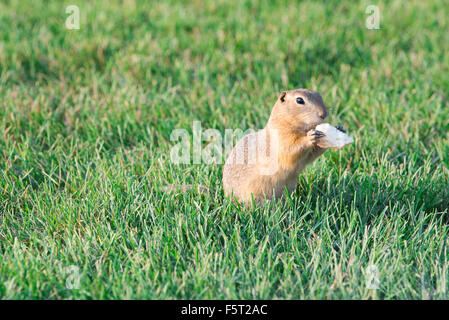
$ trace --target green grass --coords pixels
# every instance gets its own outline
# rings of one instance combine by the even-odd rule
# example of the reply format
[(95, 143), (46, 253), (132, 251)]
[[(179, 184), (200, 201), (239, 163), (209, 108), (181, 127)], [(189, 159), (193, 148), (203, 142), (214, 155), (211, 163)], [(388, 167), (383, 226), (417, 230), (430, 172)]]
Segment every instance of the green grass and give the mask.
[[(440, 299), (449, 297), (448, 209), (449, 205), (449, 40), (448, 1), (311, 2), (233, 1), (95, 1), (29, 1), (9, 0), (0, 2), (0, 299), (62, 299), (259, 298), (294, 299)], [(356, 143), (338, 151), (328, 151), (299, 177), (299, 188), (283, 201), (255, 209), (239, 209), (224, 198), (221, 183), (222, 165), (173, 165), (169, 160), (171, 131), (181, 127), (191, 132), (193, 121), (200, 120), (203, 128), (226, 129), (262, 128), (280, 91), (301, 87), (319, 91), (329, 108), (331, 124), (343, 124)], [(191, 184), (207, 186), (210, 191), (206, 196), (195, 191), (173, 194), (160, 190), (168, 184)], [(367, 30), (365, 9), (368, 4), (379, 4), (382, 18), (379, 30)], [(81, 12), (80, 30), (65, 29), (65, 7), (77, 3)], [(372, 264), (378, 268), (380, 287), (377, 291), (366, 287), (366, 269)], [(80, 268), (80, 288), (67, 289), (72, 267)]]

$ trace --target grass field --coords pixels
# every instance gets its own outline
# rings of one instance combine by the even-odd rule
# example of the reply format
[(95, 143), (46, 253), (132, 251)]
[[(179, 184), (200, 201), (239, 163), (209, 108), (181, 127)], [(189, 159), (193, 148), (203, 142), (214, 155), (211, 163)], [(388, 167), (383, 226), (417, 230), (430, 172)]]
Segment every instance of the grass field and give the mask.
[[(225, 1), (3, 1), (0, 7), (0, 299), (172, 299), (176, 298), (359, 299), (443, 299), (449, 297), (449, 169), (449, 25), (447, 1), (380, 1), (374, 2), (332, 1), (321, 2)], [(175, 165), (170, 160), (172, 130), (182, 128), (192, 132), (192, 121), (200, 121), (203, 129), (262, 128), (280, 91), (302, 87), (319, 91), (329, 108), (331, 124), (343, 124), (356, 143), (337, 151), (328, 151), (300, 176), (297, 192), (257, 210), (237, 208), (223, 196), (221, 164)], [(380, 30), (367, 30), (365, 8), (371, 4), (380, 6)], [(66, 29), (67, 5), (77, 4), (81, 15), (80, 30)], [(194, 190), (172, 194), (162, 188), (172, 184), (192, 184), (208, 187), (207, 195)], [(380, 282), (377, 290), (365, 285), (371, 276)]]

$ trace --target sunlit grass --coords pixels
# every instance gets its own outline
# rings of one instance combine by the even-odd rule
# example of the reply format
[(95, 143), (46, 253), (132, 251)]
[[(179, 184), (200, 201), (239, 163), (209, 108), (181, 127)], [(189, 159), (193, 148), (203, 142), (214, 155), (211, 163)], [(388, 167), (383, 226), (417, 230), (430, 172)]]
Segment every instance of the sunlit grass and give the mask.
[[(449, 119), (448, 115), (449, 61), (448, 4), (444, 1), (379, 2), (382, 17), (380, 30), (367, 30), (365, 24), (367, 2), (339, 1), (316, 2), (228, 1), (77, 1), (81, 14), (80, 30), (65, 29), (66, 3), (59, 1), (11, 1), (0, 4), (0, 297), (9, 299), (36, 298), (151, 298), (256, 298), (357, 299), (361, 298), (442, 299), (448, 296)], [(300, 176), (298, 191), (277, 203), (267, 204), (265, 208), (241, 209), (223, 198), (220, 165), (174, 165), (168, 160), (171, 146), (170, 133), (180, 127), (192, 132), (192, 121), (200, 120), (203, 129), (263, 128), (280, 90), (303, 87), (320, 91), (330, 111), (330, 123), (344, 125), (356, 143), (339, 151), (330, 151)], [(210, 191), (206, 195), (193, 191), (171, 194), (161, 188), (170, 184), (190, 184), (206, 186)], [(366, 288), (366, 269), (373, 264), (379, 269), (380, 290)], [(70, 266), (78, 267), (81, 275), (79, 289), (67, 289)]]

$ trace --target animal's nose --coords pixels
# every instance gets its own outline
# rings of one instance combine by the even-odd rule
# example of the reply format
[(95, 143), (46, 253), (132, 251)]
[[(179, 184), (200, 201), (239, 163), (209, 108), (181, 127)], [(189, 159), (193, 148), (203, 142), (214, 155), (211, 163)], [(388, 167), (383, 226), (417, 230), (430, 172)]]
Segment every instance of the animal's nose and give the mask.
[(320, 116), (323, 120), (327, 118), (326, 117), (328, 116), (328, 111), (324, 109), (320, 114)]

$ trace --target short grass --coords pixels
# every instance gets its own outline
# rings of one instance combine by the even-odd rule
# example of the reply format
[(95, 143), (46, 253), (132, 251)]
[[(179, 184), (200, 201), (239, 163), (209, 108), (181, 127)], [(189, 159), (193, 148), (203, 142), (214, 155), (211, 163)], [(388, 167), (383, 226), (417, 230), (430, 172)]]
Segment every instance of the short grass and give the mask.
[[(448, 217), (449, 195), (449, 122), (448, 111), (449, 65), (449, 3), (445, 1), (328, 1), (324, 2), (224, 1), (29, 1), (9, 0), (0, 2), (0, 295), (3, 299), (171, 299), (175, 298), (362, 299), (448, 299), (449, 281)], [(175, 165), (169, 161), (171, 131), (180, 127), (192, 132), (192, 122), (198, 120), (205, 129), (263, 128), (280, 90), (304, 87), (320, 91), (330, 110), (330, 123), (344, 125), (356, 143), (339, 151), (329, 151), (300, 176), (297, 192), (263, 208), (243, 209), (235, 206), (224, 198), (221, 182), (222, 165)], [(381, 11), (380, 30), (368, 30), (365, 26), (367, 5), (378, 4)], [(78, 4), (81, 16), (80, 30), (65, 29), (66, 6)], [(170, 184), (190, 184), (206, 186), (210, 191), (206, 195), (193, 191), (171, 194), (161, 188)], [(370, 265), (377, 267), (379, 290), (366, 287)], [(77, 269), (81, 280), (76, 287)]]

